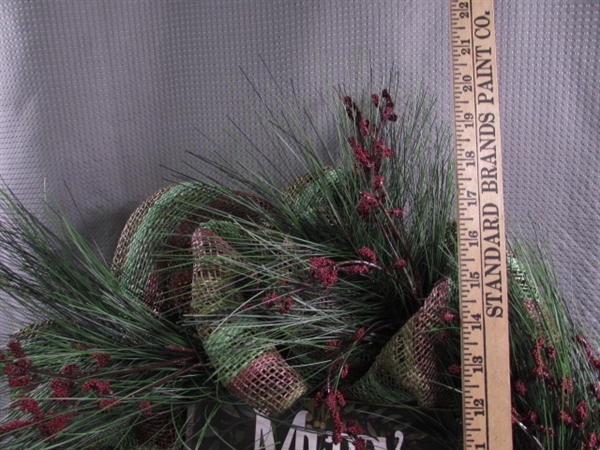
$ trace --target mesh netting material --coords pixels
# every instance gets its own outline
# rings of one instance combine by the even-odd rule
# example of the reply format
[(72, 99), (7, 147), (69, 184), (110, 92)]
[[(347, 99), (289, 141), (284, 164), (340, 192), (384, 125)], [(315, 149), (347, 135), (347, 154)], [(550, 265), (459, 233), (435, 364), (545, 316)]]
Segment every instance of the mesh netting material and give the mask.
[(436, 344), (438, 340), (435, 334), (443, 325), (441, 315), (447, 304), (449, 285), (447, 279), (437, 283), (419, 311), (412, 316), (386, 344), (365, 376), (352, 386), (352, 394), (364, 401), (387, 404), (391, 402), (409, 403), (414, 402), (423, 407), (431, 407), (440, 403), (444, 397), (444, 390), (440, 383), (440, 369), (436, 357)]
[[(256, 321), (248, 319), (232, 319), (221, 323), (218, 327), (215, 327), (207, 337), (203, 341), (203, 347), (212, 365), (217, 370), (216, 375), (219, 382), (226, 386), (245, 367), (260, 355), (266, 351), (273, 350), (273, 347), (267, 344), (257, 342), (257, 333), (254, 328), (259, 325)], [(256, 345), (248, 345), (252, 343)]]
[[(236, 235), (232, 224), (214, 218), (219, 216), (219, 211), (246, 220), (261, 221), (261, 214), (230, 198), (217, 195), (192, 183), (185, 183), (160, 190), (139, 206), (127, 223), (118, 245), (113, 264), (113, 271), (123, 284), (139, 294), (146, 304), (158, 312), (166, 311), (197, 316), (225, 315), (241, 305), (243, 300), (234, 290), (235, 271), (226, 267), (218, 256), (236, 254), (235, 250), (212, 230), (227, 230), (229, 235)], [(219, 320), (215, 325), (203, 323), (197, 325), (196, 329), (209, 360), (216, 371), (216, 380), (237, 395), (245, 385), (243, 400), (250, 405), (272, 415), (277, 415), (290, 406), (308, 390), (300, 375), (281, 357), (274, 359), (277, 352), (272, 345), (247, 346), (256, 336), (257, 321), (248, 318), (238, 319)], [(268, 209), (268, 205), (254, 196), (236, 191), (237, 195), (256, 204), (259, 208)], [(258, 368), (265, 369), (263, 374), (255, 373)], [(251, 388), (251, 381), (257, 384)]]
[(307, 392), (308, 387), (298, 372), (292, 370), (281, 354), (274, 350), (270, 350), (262, 353), (239, 372), (230, 382), (228, 386), (229, 391), (243, 401), (253, 406), (255, 410), (264, 414), (278, 416), (289, 408)]
[(522, 264), (515, 258), (509, 254), (507, 258), (507, 271), (510, 279), (519, 290), (519, 297), (524, 301), (532, 301), (539, 302), (540, 300), (539, 293), (534, 282), (529, 274), (523, 270)]
[[(261, 345), (257, 340), (257, 331), (261, 325), (259, 321), (248, 318), (237, 318), (233, 317), (221, 322), (215, 327), (203, 325), (196, 326), (204, 348), (212, 364), (217, 369), (217, 378), (233, 394), (254, 408), (268, 415), (278, 415), (288, 408), (307, 392), (307, 387), (298, 372), (291, 367), (271, 345)], [(194, 262), (194, 274), (192, 292), (192, 314), (203, 315), (228, 312), (232, 306), (240, 306), (243, 300), (233, 292), (233, 300), (228, 292), (236, 273), (227, 268), (222, 260), (214, 257), (223, 254), (235, 255), (235, 250), (226, 242), (209, 229), (199, 229), (194, 232), (192, 239)]]
[[(242, 305), (243, 299), (234, 291), (225, 289), (235, 281), (235, 274), (231, 269), (226, 267), (224, 260), (214, 259), (219, 255), (231, 255), (237, 253), (232, 247), (211, 230), (202, 228), (196, 230), (193, 234), (191, 243), (193, 254), (192, 300), (191, 305), (192, 314), (200, 316), (208, 316), (223, 312), (233, 304)], [(203, 341), (207, 339), (214, 330), (210, 324), (202, 323), (196, 327), (198, 334)]]
[[(242, 307), (244, 299), (235, 287), (241, 273), (235, 262), (238, 253), (230, 243), (241, 244), (246, 237), (234, 222), (225, 220), (227, 214), (252, 221), (261, 221), (264, 217), (258, 211), (269, 206), (249, 194), (237, 193), (258, 206), (256, 210), (246, 208), (240, 203), (189, 183), (162, 189), (140, 205), (128, 222), (116, 252), (113, 269), (129, 287), (133, 285), (132, 278), (140, 285), (145, 282), (142, 299), (152, 298), (151, 307), (167, 298), (169, 307), (199, 320), (196, 329), (206, 355), (215, 371), (215, 380), (236, 397), (262, 413), (276, 417), (303, 396), (309, 388), (302, 376), (312, 376), (292, 367), (262, 335), (265, 324), (257, 319), (230, 314)], [(439, 341), (436, 332), (444, 327), (442, 313), (447, 310), (450, 284), (444, 279), (436, 284), (419, 311), (410, 318), (383, 348), (363, 376), (350, 387), (352, 395), (368, 403), (414, 403), (421, 407), (437, 407), (448, 399), (441, 381), (442, 370), (436, 357)], [(284, 199), (306, 211), (319, 195), (319, 184), (335, 181), (336, 172), (327, 172), (326, 179), (316, 180), (312, 174), (299, 177), (285, 189)], [(509, 273), (526, 301), (537, 300), (537, 294), (517, 261), (509, 256)], [(291, 353), (296, 360), (311, 359), (304, 348), (292, 346)]]
[(319, 171), (318, 173), (308, 172), (298, 177), (288, 184), (282, 193), (282, 200), (288, 203), (292, 208), (298, 219), (307, 219), (307, 223), (316, 216), (326, 217), (329, 223), (333, 224), (336, 222), (328, 215), (330, 210), (324, 203), (324, 200), (332, 200), (325, 197), (325, 192), (335, 192), (335, 186), (337, 182), (346, 172), (342, 169), (326, 168), (323, 172)]
[(163, 194), (173, 187), (173, 185), (169, 185), (157, 191), (138, 206), (129, 218), (123, 230), (119, 239), (117, 248), (115, 250), (112, 261), (111, 270), (117, 279), (119, 279), (121, 275), (121, 271), (126, 259), (131, 242), (135, 235), (142, 221), (145, 217), (147, 213), (157, 200), (163, 196)]
[[(163, 192), (153, 201), (142, 205), (140, 211), (134, 212), (131, 221), (127, 223), (119, 241), (117, 248), (117, 255), (125, 253), (125, 257), (120, 256), (120, 260), (112, 265), (119, 275), (118, 280), (135, 295), (141, 298), (147, 296), (147, 286), (157, 283), (152, 278), (156, 273), (159, 258), (164, 257), (164, 248), (167, 240), (190, 214), (190, 205), (206, 203), (217, 195), (195, 183), (183, 183), (174, 186)], [(140, 221), (139, 215), (143, 215)]]

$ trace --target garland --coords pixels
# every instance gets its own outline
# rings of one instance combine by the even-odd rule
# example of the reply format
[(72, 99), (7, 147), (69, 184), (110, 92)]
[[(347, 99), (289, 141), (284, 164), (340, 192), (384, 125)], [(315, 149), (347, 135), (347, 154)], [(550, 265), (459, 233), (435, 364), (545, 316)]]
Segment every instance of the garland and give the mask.
[[(80, 449), (199, 448), (217, 411), (242, 404), (275, 421), (302, 400), (313, 399), (317, 421), (331, 425), (311, 432), (328, 435), (332, 445), (350, 444), (358, 450), (367, 448), (362, 425), (346, 417), (346, 401), (410, 408), (415, 414), (427, 415), (436, 409), (460, 418), (460, 329), (456, 289), (457, 271), (450, 136), (439, 127), (425, 96), (414, 97), (398, 108), (391, 93), (398, 77), (389, 77), (388, 87), (366, 96), (331, 91), (334, 102), (326, 106), (336, 138), (327, 140), (306, 108), (295, 109), (279, 98), (276, 109), (264, 100), (261, 122), (284, 166), (257, 173), (232, 166), (225, 156), (197, 157), (238, 186), (234, 188), (195, 179), (165, 187), (141, 204), (126, 223), (110, 267), (106, 267), (62, 216), (54, 229), (46, 226), (23, 208), (8, 190), (1, 192), (5, 220), (0, 224), (2, 309), (8, 318), (15, 301), (28, 309), (21, 330), (10, 338), (0, 359), (10, 398), (0, 433), (5, 448), (76, 448)], [(537, 249), (514, 243), (509, 256), (511, 359), (514, 448), (598, 450), (600, 427), (600, 359), (568, 315), (545, 255)], [(205, 413), (197, 431), (189, 432), (188, 408), (201, 402)], [(443, 438), (447, 448), (461, 448), (460, 434), (449, 430)]]

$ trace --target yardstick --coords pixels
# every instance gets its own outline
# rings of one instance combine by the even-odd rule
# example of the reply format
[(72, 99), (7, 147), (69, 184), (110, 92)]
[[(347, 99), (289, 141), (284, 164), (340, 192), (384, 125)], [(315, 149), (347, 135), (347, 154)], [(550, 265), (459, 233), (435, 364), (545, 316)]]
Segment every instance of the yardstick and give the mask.
[(463, 431), (464, 449), (481, 450), (511, 450), (512, 444), (508, 315), (508, 294), (501, 158), (500, 123), (493, 0), (450, 0), (453, 91), (458, 220), (459, 279), (463, 408)]

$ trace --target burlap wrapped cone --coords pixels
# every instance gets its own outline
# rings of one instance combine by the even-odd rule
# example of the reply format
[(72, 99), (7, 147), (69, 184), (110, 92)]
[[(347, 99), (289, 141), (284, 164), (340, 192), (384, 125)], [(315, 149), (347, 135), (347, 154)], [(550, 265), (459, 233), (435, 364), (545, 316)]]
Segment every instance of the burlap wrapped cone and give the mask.
[(435, 333), (443, 326), (442, 313), (446, 310), (449, 288), (448, 280), (444, 279), (437, 283), (421, 307), (388, 342), (381, 351), (373, 364), (364, 376), (352, 386), (351, 393), (360, 400), (371, 403), (390, 404), (390, 403), (407, 404), (415, 403), (421, 407), (435, 407), (445, 400), (445, 392), (440, 379), (441, 368), (436, 358), (436, 347), (439, 341)]
[(333, 209), (331, 203), (339, 203), (342, 199), (342, 193), (335, 188), (343, 178), (348, 176), (348, 172), (340, 168), (327, 167), (323, 171), (307, 172), (291, 181), (283, 190), (281, 198), (286, 204), (290, 206), (295, 215), (296, 219), (301, 221), (308, 225), (315, 222), (315, 218), (321, 218), (316, 223), (327, 223), (332, 226), (336, 226), (338, 218), (332, 216)]
[[(308, 389), (300, 374), (292, 368), (272, 345), (260, 342), (256, 332), (262, 325), (258, 320), (242, 316), (232, 316), (213, 325), (203, 323), (196, 327), (202, 342), (204, 349), (216, 371), (216, 377), (235, 396), (256, 410), (270, 416), (278, 416), (290, 407), (306, 393)], [(235, 290), (235, 270), (225, 264), (217, 255), (234, 255), (235, 250), (211, 230), (198, 229), (193, 233), (192, 244), (194, 265), (192, 291), (192, 314), (209, 316), (216, 313), (224, 314), (241, 305), (243, 301)]]
[[(245, 202), (239, 202), (196, 183), (183, 183), (161, 189), (141, 204), (131, 216), (122, 233), (113, 259), (112, 270), (118, 280), (158, 314), (168, 314), (177, 321), (184, 315), (213, 317), (226, 315), (242, 304), (243, 298), (232, 288), (235, 281), (235, 272), (215, 257), (221, 253), (231, 254), (236, 251), (210, 228), (235, 226), (232, 222), (225, 223), (219, 211), (246, 220), (261, 222), (260, 209), (269, 210), (269, 205), (254, 196), (240, 192), (236, 193)], [(302, 378), (284, 359), (272, 345), (248, 345), (254, 338), (252, 319), (237, 320), (232, 318), (212, 325), (208, 319), (196, 327), (202, 345), (215, 372), (215, 379), (235, 396), (264, 415), (277, 416), (291, 406), (307, 392), (308, 388)], [(247, 208), (248, 203), (255, 203), (256, 209)]]

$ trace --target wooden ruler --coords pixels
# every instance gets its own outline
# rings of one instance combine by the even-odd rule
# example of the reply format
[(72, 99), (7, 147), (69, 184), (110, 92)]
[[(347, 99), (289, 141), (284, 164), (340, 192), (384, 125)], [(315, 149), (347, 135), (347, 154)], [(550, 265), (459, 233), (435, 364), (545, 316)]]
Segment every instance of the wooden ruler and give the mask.
[(511, 404), (509, 362), (508, 293), (502, 179), (500, 126), (493, 0), (450, 0), (450, 6), (457, 191), (462, 370), (464, 448), (476, 450), (512, 450)]

